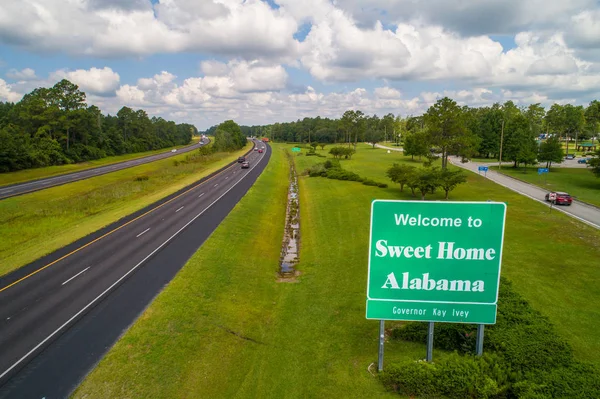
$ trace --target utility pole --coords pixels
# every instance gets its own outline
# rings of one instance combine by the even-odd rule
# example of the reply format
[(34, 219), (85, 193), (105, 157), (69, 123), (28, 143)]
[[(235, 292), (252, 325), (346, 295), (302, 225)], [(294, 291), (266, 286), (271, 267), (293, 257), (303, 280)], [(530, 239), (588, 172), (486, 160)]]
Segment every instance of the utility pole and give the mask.
[(503, 139), (504, 124), (504, 120), (502, 120), (501, 135), (500, 149), (499, 162), (499, 169), (501, 169), (502, 157)]

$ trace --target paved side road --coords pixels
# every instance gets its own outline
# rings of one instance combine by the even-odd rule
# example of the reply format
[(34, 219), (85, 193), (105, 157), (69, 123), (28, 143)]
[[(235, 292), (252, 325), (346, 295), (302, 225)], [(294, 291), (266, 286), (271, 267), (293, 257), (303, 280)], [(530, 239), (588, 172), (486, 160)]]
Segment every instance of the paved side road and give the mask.
[[(549, 206), (551, 205), (544, 200), (545, 196), (548, 191), (538, 187), (504, 175), (492, 170), (488, 170), (486, 177), (495, 182), (514, 191), (546, 205)], [(587, 224), (593, 227), (600, 229), (600, 209), (586, 204), (579, 201), (574, 200), (571, 206), (554, 206), (554, 208)], [(478, 174), (478, 167), (493, 165), (490, 163), (483, 163), (475, 162), (461, 163), (460, 158), (456, 157), (448, 157), (449, 161), (453, 164)]]
[(0, 187), (0, 199), (12, 197), (40, 190), (81, 180), (147, 163), (177, 155), (195, 150), (208, 143), (208, 138), (195, 144), (180, 149), (175, 152), (165, 149), (164, 153), (157, 154), (149, 156), (93, 168), (82, 171), (65, 174), (17, 184)]
[(403, 151), (403, 148), (401, 147), (394, 147), (386, 146), (378, 144), (375, 144), (375, 147), (378, 148), (395, 151)]

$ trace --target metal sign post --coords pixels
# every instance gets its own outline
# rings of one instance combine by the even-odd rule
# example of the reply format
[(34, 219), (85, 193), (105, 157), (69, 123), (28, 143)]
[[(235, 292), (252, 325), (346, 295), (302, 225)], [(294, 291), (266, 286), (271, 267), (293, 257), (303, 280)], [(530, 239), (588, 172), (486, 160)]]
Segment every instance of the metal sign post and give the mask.
[(385, 332), (385, 322), (384, 320), (380, 320), (379, 342), (378, 366), (378, 371), (382, 372), (383, 368), (384, 346)]
[(544, 184), (546, 184), (546, 174), (549, 173), (549, 169), (547, 168), (538, 168), (538, 174), (541, 178), (542, 175), (544, 175)]
[(426, 361), (431, 363), (432, 359), (433, 349), (434, 329), (434, 323), (429, 321), (428, 325), (427, 344)]
[(485, 324), (478, 324), (477, 328), (476, 347), (476, 355), (478, 356), (482, 356), (483, 352), (484, 331)]
[(366, 312), (366, 319), (418, 321), (430, 322), (428, 340), (428, 357), (432, 356), (433, 322), (443, 322), (477, 324), (495, 324), (500, 276), (506, 209), (506, 204), (501, 202), (453, 202), (373, 200), (371, 208), (371, 217)]

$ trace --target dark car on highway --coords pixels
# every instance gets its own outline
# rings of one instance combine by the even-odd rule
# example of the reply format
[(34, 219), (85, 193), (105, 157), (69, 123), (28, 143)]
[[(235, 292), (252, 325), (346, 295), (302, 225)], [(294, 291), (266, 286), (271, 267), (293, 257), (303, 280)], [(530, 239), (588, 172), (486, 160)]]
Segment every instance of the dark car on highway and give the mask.
[(551, 192), (547, 194), (546, 193), (545, 200), (546, 200), (558, 205), (571, 205), (572, 203), (572, 198), (568, 193), (564, 192)]
[(246, 158), (244, 157), (239, 157), (237, 161), (238, 163), (242, 163), (246, 161)]
[(582, 164), (590, 163), (588, 162), (592, 159), (590, 158), (582, 158), (578, 160), (577, 163)]
[(246, 169), (249, 168), (249, 163), (248, 161), (244, 161), (241, 166), (242, 169)]
[(263, 149), (262, 148), (258, 150), (259, 153), (263, 153)]

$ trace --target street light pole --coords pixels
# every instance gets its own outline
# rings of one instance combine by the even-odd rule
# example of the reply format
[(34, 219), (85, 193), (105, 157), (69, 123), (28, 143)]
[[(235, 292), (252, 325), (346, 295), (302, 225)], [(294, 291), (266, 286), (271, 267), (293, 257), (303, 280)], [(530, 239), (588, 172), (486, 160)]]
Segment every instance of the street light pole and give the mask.
[(499, 162), (499, 169), (501, 169), (502, 157), (503, 139), (504, 124), (504, 120), (502, 120), (501, 135), (500, 149)]

